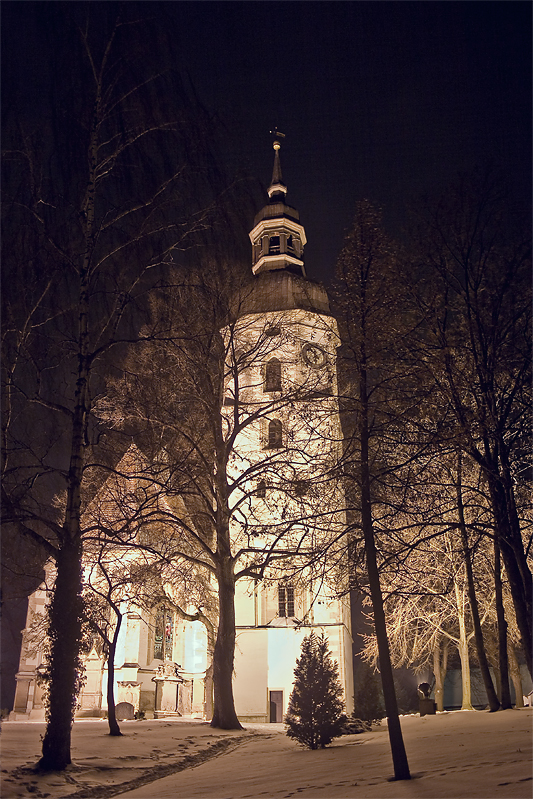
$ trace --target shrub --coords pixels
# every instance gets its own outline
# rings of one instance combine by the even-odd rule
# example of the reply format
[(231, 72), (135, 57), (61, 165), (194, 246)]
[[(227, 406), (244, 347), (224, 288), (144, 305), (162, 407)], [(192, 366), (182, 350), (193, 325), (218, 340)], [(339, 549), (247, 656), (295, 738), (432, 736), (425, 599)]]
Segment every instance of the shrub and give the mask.
[(370, 665), (366, 663), (362, 663), (357, 671), (356, 680), (356, 689), (354, 697), (354, 716), (362, 720), (370, 721), (370, 722), (381, 719), (384, 715), (380, 682), (376, 673)]
[(313, 631), (302, 641), (301, 656), (297, 661), (294, 686), (289, 701), (288, 711), (284, 721), (287, 726), (286, 734), (311, 749), (323, 748), (335, 738), (341, 736), (344, 721), (342, 696), (343, 692), (338, 679), (338, 667), (336, 662), (332, 660), (325, 634), (317, 637)]

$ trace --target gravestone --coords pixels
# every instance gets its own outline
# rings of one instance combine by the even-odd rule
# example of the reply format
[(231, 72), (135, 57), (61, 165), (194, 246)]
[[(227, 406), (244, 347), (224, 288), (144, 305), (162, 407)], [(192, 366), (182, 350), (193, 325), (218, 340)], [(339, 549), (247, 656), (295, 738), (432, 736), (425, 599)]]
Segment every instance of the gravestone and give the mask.
[(121, 702), (116, 705), (115, 711), (117, 720), (133, 720), (135, 716), (134, 706), (128, 702)]

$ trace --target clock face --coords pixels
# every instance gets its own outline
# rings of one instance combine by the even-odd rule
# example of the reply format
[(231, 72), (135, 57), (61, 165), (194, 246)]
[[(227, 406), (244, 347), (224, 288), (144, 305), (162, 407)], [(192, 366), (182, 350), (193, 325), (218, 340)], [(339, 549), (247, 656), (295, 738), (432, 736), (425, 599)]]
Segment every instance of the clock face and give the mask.
[(326, 354), (321, 347), (315, 344), (307, 343), (302, 346), (302, 355), (305, 362), (308, 365), (316, 368), (324, 366), (326, 362)]

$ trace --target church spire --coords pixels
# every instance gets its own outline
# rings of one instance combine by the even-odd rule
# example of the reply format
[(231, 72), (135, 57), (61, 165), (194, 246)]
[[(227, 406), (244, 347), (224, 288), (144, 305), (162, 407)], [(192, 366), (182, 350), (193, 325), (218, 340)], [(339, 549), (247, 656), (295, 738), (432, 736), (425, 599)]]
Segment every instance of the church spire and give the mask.
[(281, 133), (276, 127), (271, 133), (274, 137), (273, 148), (275, 152), (274, 160), (274, 164), (271, 183), (268, 192), (271, 201), (284, 201), (284, 197), (287, 192), (287, 188), (282, 179), (282, 175), (279, 151), (281, 147), (280, 139), (285, 137), (285, 134)]
[(269, 203), (256, 215), (253, 228), (249, 235), (253, 246), (252, 270), (254, 274), (281, 270), (302, 276), (306, 276), (303, 260), (303, 250), (306, 243), (305, 231), (299, 220), (298, 211), (286, 203), (287, 188), (282, 178), (280, 158), (281, 139), (285, 137), (276, 127), (271, 133), (274, 137), (273, 145), (274, 153), (274, 164), (271, 183), (268, 189)]

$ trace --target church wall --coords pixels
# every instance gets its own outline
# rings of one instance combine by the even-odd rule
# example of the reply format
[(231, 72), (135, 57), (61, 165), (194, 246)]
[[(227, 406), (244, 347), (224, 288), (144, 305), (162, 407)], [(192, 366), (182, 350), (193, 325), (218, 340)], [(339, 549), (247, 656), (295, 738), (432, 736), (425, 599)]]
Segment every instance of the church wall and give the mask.
[(141, 617), (137, 612), (128, 612), (125, 616), (124, 620), (126, 623), (124, 647), (124, 663), (139, 663), (140, 653), (140, 639)]
[(127, 607), (125, 603), (122, 603), (121, 612), (124, 614), (123, 617), (115, 651), (115, 666), (121, 666), (126, 660), (126, 641), (128, 622), (126, 611)]
[(339, 664), (343, 674), (343, 681), (345, 692), (345, 698), (346, 712), (348, 715), (354, 712), (354, 689), (353, 666), (353, 656), (352, 652), (353, 644), (353, 639), (347, 627), (343, 625), (342, 630), (342, 645), (343, 657)]
[(237, 636), (235, 654), (235, 676), (233, 686), (236, 712), (241, 721), (268, 721), (267, 713), (268, 643), (268, 629), (237, 630)]
[(287, 711), (289, 698), (293, 688), (294, 680), (294, 669), (296, 665), (296, 659), (301, 655), (301, 644), (304, 637), (309, 634), (310, 630), (305, 628), (271, 628), (269, 632), (268, 663), (268, 691), (283, 691), (283, 708), (282, 713), (284, 718)]
[(262, 596), (261, 621), (259, 622), (263, 625), (267, 624), (275, 618), (278, 614), (278, 601), (275, 589), (270, 588), (263, 586), (261, 594)]
[(146, 666), (152, 658), (149, 652), (149, 643), (150, 633), (149, 626), (146, 620), (142, 618), (139, 629), (139, 642), (138, 663), (142, 666)]
[(236, 582), (235, 593), (235, 604), (236, 626), (253, 626), (257, 623), (256, 618), (256, 600), (254, 588), (254, 584), (252, 580), (242, 579)]
[(102, 709), (102, 659), (93, 648), (89, 654), (84, 660), (85, 666), (85, 682), (79, 702), (79, 707), (77, 713), (78, 716), (97, 716), (101, 715)]

